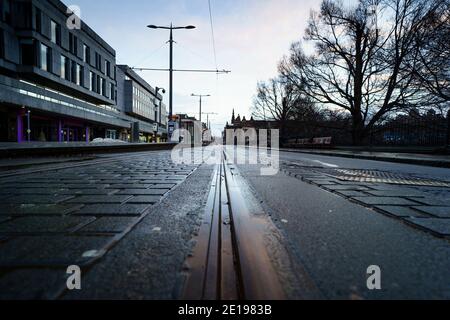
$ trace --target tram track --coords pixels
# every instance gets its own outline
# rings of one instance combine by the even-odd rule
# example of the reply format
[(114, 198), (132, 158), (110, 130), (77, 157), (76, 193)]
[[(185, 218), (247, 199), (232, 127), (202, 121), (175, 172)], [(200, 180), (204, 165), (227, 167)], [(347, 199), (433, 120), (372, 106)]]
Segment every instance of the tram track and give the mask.
[[(270, 231), (273, 225), (269, 217), (257, 206), (252, 205), (253, 201), (248, 198), (252, 197), (245, 188), (242, 178), (236, 173), (237, 169), (227, 160), (225, 152), (221, 162), (216, 167), (201, 227), (196, 240), (196, 245), (192, 255), (186, 260), (187, 278), (183, 291), (182, 298), (188, 300), (281, 300), (286, 298), (282, 285), (265, 242), (265, 237), (271, 237)], [(279, 250), (284, 250), (279, 243)]]

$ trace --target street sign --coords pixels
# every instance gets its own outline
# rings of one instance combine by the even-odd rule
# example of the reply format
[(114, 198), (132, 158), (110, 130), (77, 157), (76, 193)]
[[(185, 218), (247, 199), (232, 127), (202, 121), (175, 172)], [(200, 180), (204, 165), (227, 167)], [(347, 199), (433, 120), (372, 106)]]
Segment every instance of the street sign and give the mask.
[(168, 131), (170, 137), (173, 133), (175, 129), (176, 123), (175, 121), (169, 121), (168, 126)]

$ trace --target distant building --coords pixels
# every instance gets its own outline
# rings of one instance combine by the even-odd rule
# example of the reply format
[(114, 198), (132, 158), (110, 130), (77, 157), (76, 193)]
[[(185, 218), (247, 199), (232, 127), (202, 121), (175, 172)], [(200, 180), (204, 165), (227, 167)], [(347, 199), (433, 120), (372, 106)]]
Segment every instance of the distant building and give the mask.
[[(257, 131), (258, 139), (258, 145), (259, 143), (259, 129), (267, 129), (269, 135), (271, 129), (278, 129), (278, 124), (276, 121), (260, 120), (255, 120), (252, 116), (248, 121), (245, 116), (242, 119), (239, 114), (236, 118), (235, 116), (235, 112), (233, 108), (231, 123), (227, 122), (223, 134), (223, 144), (227, 144), (226, 138), (226, 134), (227, 130), (232, 130), (236, 133), (236, 130), (242, 130), (246, 132), (250, 129), (254, 129)], [(233, 142), (228, 141), (228, 144), (237, 144), (237, 138), (235, 138)]]
[(190, 134), (191, 143), (193, 144), (200, 145), (202, 144), (202, 135), (203, 137), (202, 128), (198, 134), (195, 130), (203, 127), (201, 122), (194, 117), (190, 117), (186, 114), (178, 114), (174, 116), (174, 120), (176, 120), (179, 124), (181, 128), (182, 129), (187, 130)]
[(139, 129), (142, 129), (141, 137), (145, 142), (167, 140), (167, 114), (166, 107), (162, 101), (163, 97), (143, 79), (127, 65), (118, 65), (117, 72), (118, 91), (117, 98), (117, 105), (122, 106), (125, 113), (145, 123), (145, 127)]

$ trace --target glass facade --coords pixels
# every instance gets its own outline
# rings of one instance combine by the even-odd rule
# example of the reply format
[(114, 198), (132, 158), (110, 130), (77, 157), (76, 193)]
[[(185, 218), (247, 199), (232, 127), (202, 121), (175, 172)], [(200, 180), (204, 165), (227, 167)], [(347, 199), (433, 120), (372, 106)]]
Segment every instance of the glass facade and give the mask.
[(132, 106), (133, 112), (148, 119), (154, 120), (154, 109), (156, 102), (154, 97), (146, 90), (137, 84), (133, 82), (133, 97)]
[(95, 85), (95, 76), (93, 72), (90, 72), (89, 75), (89, 80), (90, 84), (89, 85), (89, 89), (92, 91), (94, 91)]
[(83, 68), (78, 64), (74, 62), (72, 62), (72, 82), (78, 85), (82, 85), (83, 73)]
[(90, 63), (90, 48), (85, 44), (83, 44), (83, 61), (87, 63)]
[(81, 65), (77, 64), (77, 74), (78, 76), (77, 81), (77, 85), (81, 85), (80, 86), (84, 85), (83, 81), (84, 77), (84, 69)]
[(100, 78), (100, 95), (104, 95), (105, 93), (105, 80), (104, 78)]
[(61, 56), (61, 60), (60, 65), (61, 63), (61, 68), (60, 72), (61, 74), (61, 78), (64, 79), (69, 80), (68, 77), (68, 58), (62, 55)]
[(41, 59), (40, 64), (42, 70), (47, 71), (51, 71), (50, 68), (51, 59), (50, 52), (50, 48), (43, 44), (41, 44), (41, 50), (40, 55)]
[(60, 43), (60, 28), (58, 24), (52, 20), (51, 21), (51, 41), (54, 43), (59, 45)]

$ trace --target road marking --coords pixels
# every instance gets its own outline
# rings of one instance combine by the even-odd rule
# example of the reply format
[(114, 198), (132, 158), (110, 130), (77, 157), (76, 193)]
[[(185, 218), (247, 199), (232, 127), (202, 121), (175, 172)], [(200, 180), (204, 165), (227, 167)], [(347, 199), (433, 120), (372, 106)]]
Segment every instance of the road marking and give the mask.
[(337, 165), (332, 164), (324, 162), (317, 160), (312, 160), (315, 162), (319, 163), (324, 166), (335, 168), (339, 168), (339, 166)]

